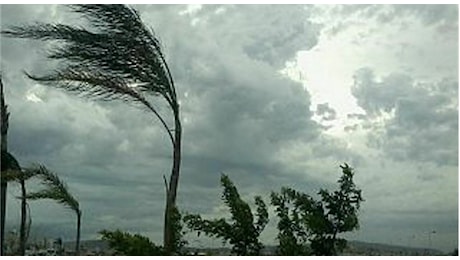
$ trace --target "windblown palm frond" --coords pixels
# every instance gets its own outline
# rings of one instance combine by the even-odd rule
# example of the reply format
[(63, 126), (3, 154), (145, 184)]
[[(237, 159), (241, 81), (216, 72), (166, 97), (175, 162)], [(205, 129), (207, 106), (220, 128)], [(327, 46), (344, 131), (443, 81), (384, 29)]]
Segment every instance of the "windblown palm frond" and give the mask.
[(41, 82), (89, 97), (104, 100), (110, 100), (117, 99), (125, 101), (132, 101), (143, 104), (157, 116), (168, 131), (170, 138), (174, 142), (168, 126), (145, 97), (144, 94), (159, 95), (164, 97), (173, 110), (178, 109), (177, 99), (173, 82), (169, 69), (163, 56), (158, 39), (154, 37), (154, 32), (143, 24), (136, 10), (124, 5), (69, 5), (70, 9), (88, 19), (93, 26), (94, 31), (62, 24), (48, 24), (38, 23), (27, 26), (14, 26), (2, 31), (3, 36), (34, 39), (46, 41), (58, 41), (62, 43), (59, 47), (50, 50), (48, 57), (62, 62), (62, 66), (48, 75), (38, 76), (26, 73), (28, 77), (36, 81)]
[[(162, 52), (160, 44), (152, 29), (145, 26), (141, 20), (137, 11), (124, 5), (69, 5), (70, 10), (81, 15), (90, 22), (91, 28), (87, 29), (70, 25), (37, 23), (29, 26), (14, 26), (1, 31), (3, 35), (8, 37), (33, 39), (61, 43), (49, 50), (48, 58), (60, 62), (59, 67), (47, 75), (38, 76), (29, 73), (25, 74), (33, 80), (57, 87), (87, 97), (104, 100), (119, 100), (143, 105), (157, 117), (167, 132), (173, 146), (173, 162), (166, 200), (164, 239), (165, 250), (170, 254), (175, 250), (173, 245), (175, 240), (173, 233), (174, 213), (180, 170), (182, 129), (179, 112), (179, 105), (172, 76)], [(148, 95), (159, 96), (165, 99), (172, 113), (174, 127), (171, 129), (149, 100)], [(46, 193), (34, 195), (38, 197), (47, 196), (51, 197), (59, 193), (59, 190), (51, 190)], [(71, 202), (71, 197), (62, 198), (62, 202), (66, 201)]]
[[(89, 20), (96, 30), (92, 32), (85, 29), (59, 24), (37, 24), (29, 26), (15, 26), (1, 32), (6, 36), (22, 38), (29, 38), (43, 40), (61, 40), (65, 45), (51, 51), (48, 58), (66, 61), (80, 65), (81, 71), (75, 68), (74, 73), (78, 76), (80, 71), (85, 77), (73, 80), (77, 82), (85, 82), (96, 87), (101, 78), (101, 72), (104, 76), (120, 77), (124, 80), (126, 85), (136, 84), (139, 90), (162, 95), (169, 101), (174, 101), (176, 97), (174, 92), (173, 83), (166, 63), (162, 54), (159, 42), (155, 37), (152, 30), (145, 27), (136, 10), (122, 5), (71, 5), (69, 9), (81, 14)], [(59, 72), (52, 77), (48, 76), (42, 77), (34, 77), (35, 80), (50, 81), (60, 81)], [(95, 67), (95, 73), (91, 73)], [(84, 88), (81, 92), (87, 92)]]
[(32, 200), (43, 199), (49, 199), (54, 200), (61, 204), (78, 213), (80, 212), (79, 205), (78, 201), (70, 194), (67, 185), (54, 173), (50, 171), (43, 166), (39, 165), (40, 166), (32, 167), (25, 171), (38, 177), (42, 180), (42, 184), (43, 184), (47, 187), (40, 191), (27, 194), (26, 198)]
[(7, 182), (13, 181), (17, 181), (23, 178), (21, 169), (18, 162), (14, 156), (8, 152), (6, 151), (1, 151), (1, 180)]

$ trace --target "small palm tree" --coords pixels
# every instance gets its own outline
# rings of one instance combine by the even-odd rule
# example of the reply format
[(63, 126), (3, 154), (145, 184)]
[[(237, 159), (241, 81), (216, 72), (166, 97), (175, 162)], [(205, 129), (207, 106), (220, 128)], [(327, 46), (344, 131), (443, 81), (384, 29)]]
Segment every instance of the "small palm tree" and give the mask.
[(33, 177), (33, 173), (21, 170), (19, 167), (19, 165), (14, 157), (8, 153), (9, 154), (1, 158), (6, 158), (6, 161), (12, 161), (14, 166), (7, 170), (2, 173), (2, 178), (7, 182), (15, 182), (19, 183), (21, 191), (21, 196), (17, 197), (21, 200), (21, 215), (19, 238), (19, 246), (17, 254), (20, 255), (25, 255), (26, 245), (29, 236), (30, 226), (31, 225), (30, 210), (28, 206), (27, 200), (26, 181), (32, 177)]
[[(166, 131), (173, 146), (173, 163), (170, 178), (167, 189), (164, 229), (164, 246), (167, 253), (171, 254), (176, 251), (174, 225), (174, 213), (176, 209), (176, 199), (179, 177), (181, 157), (181, 143), (182, 129), (179, 112), (179, 104), (172, 76), (163, 54), (159, 41), (155, 36), (153, 30), (143, 24), (137, 11), (124, 5), (69, 5), (70, 9), (88, 19), (93, 27), (93, 31), (61, 24), (38, 24), (27, 26), (17, 26), (1, 31), (3, 35), (10, 37), (25, 38), (47, 41), (57, 41), (64, 44), (50, 51), (49, 58), (63, 62), (59, 69), (45, 76), (37, 76), (26, 73), (29, 78), (36, 81), (61, 88), (70, 92), (102, 100), (120, 100), (144, 106), (156, 116)], [(160, 96), (166, 101), (172, 114), (173, 129), (169, 125), (157, 111), (147, 96)]]
[(75, 212), (77, 219), (77, 226), (76, 245), (75, 250), (77, 255), (79, 255), (80, 241), (80, 237), (81, 219), (82, 213), (80, 209), (78, 201), (71, 195), (67, 186), (56, 174), (50, 171), (45, 167), (41, 165), (37, 165), (39, 166), (31, 167), (25, 171), (29, 174), (41, 178), (42, 184), (46, 186), (46, 188), (40, 191), (27, 194), (26, 197), (31, 200), (44, 199), (49, 199), (54, 200)]

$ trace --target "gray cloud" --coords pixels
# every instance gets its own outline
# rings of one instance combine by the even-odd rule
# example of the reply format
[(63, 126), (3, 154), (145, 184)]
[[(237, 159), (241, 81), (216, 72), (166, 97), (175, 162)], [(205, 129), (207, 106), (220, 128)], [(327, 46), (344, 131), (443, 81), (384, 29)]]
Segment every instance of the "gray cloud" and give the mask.
[(448, 5), (444, 4), (440, 5), (425, 5), (420, 4), (416, 5), (399, 5), (393, 6), (394, 10), (394, 15), (398, 17), (402, 15), (413, 15), (417, 17), (421, 18), (425, 25), (432, 25), (450, 23), (456, 23), (458, 20), (458, 5)]
[[(374, 20), (382, 24), (396, 23), (400, 22), (401, 17), (408, 18), (413, 18), (422, 22), (426, 26), (435, 26), (441, 32), (447, 28), (446, 26), (450, 26), (458, 23), (458, 5), (438, 4), (440, 5), (432, 4), (428, 5), (424, 4), (383, 5), (371, 5), (363, 4), (361, 5), (341, 5), (331, 6), (329, 12), (334, 14), (334, 15), (343, 17), (343, 21), (336, 24), (326, 31), (334, 35), (352, 26), (346, 19), (353, 16), (360, 16), (367, 20)], [(403, 23), (399, 25), (405, 27), (408, 23)]]
[(358, 71), (355, 76), (355, 81), (352, 93), (357, 99), (358, 104), (364, 109), (369, 117), (379, 117), (385, 112), (394, 114), (391, 118), (385, 121), (383, 130), (380, 134), (375, 132), (370, 135), (370, 143), (377, 147), (382, 148), (385, 153), (396, 160), (404, 160), (408, 159), (425, 162), (429, 161), (442, 165), (458, 165), (458, 118), (457, 81), (445, 79), (438, 82), (418, 83), (408, 76), (392, 74), (377, 81), (371, 70)]
[[(179, 206), (184, 210), (212, 216), (225, 215), (220, 198), (219, 180), (221, 172), (228, 174), (238, 187), (242, 196), (251, 200), (254, 195), (263, 195), (267, 200), (269, 192), (287, 186), (313, 193), (321, 187), (333, 188), (340, 172), (338, 164), (346, 161), (357, 169), (357, 182), (363, 189), (368, 207), (363, 207), (363, 238), (381, 227), (376, 224), (377, 220), (388, 221), (392, 218), (379, 215), (372, 205), (385, 206), (390, 193), (383, 193), (382, 189), (393, 190), (393, 184), (381, 176), (392, 167), (378, 169), (387, 158), (399, 158), (401, 164), (413, 164), (412, 160), (446, 161), (454, 164), (452, 153), (456, 153), (452, 135), (457, 126), (452, 105), (457, 104), (455, 82), (446, 81), (419, 86), (415, 79), (402, 74), (393, 74), (382, 80), (375, 79), (371, 70), (357, 73), (354, 94), (366, 114), (350, 115), (351, 124), (357, 120), (363, 129), (373, 130), (375, 138), (368, 138), (385, 157), (381, 160), (371, 157), (364, 151), (350, 148), (348, 139), (331, 137), (324, 133), (324, 128), (312, 119), (310, 95), (303, 86), (281, 75), (278, 70), (300, 50), (312, 50), (324, 28), (309, 20), (317, 7), (287, 6), (222, 6), (206, 5), (192, 13), (182, 13), (187, 7), (182, 5), (138, 5), (144, 23), (152, 26), (160, 39), (178, 89), (184, 132), (182, 169), (178, 198)], [(22, 69), (39, 74), (55, 66), (44, 58), (46, 46), (39, 42), (8, 39), (1, 37), (1, 62), (7, 98), (11, 113), (10, 148), (24, 166), (36, 162), (43, 163), (60, 175), (79, 199), (83, 209), (83, 239), (96, 238), (99, 230), (104, 228), (140, 232), (161, 244), (164, 203), (164, 187), (162, 175), (169, 175), (171, 163), (171, 147), (164, 131), (152, 115), (138, 107), (118, 102), (106, 103), (83, 100), (49, 87), (36, 85), (21, 74)], [(74, 239), (74, 215), (51, 202), (37, 202), (33, 207), (33, 233)], [(80, 19), (65, 11), (62, 6), (2, 6), (2, 26), (37, 21), (83, 24)], [(440, 180), (432, 172), (450, 173), (452, 168), (434, 168), (413, 178), (423, 183)], [(18, 203), (12, 198), (7, 208), (10, 227), (17, 226)], [(273, 245), (276, 230), (274, 217), (263, 235), (264, 240)], [(373, 121), (386, 111), (394, 112), (395, 117), (380, 128)], [(330, 106), (322, 104), (316, 111), (327, 118), (332, 118), (335, 111)], [(166, 104), (152, 97), (152, 102), (169, 121)], [(402, 188), (397, 190), (411, 202), (420, 198), (402, 192)], [(420, 225), (430, 218), (433, 222), (451, 220), (453, 215), (440, 220), (430, 215)], [(394, 149), (400, 135), (408, 141)], [(11, 198), (18, 192), (13, 186), (9, 192)], [(395, 213), (394, 219), (404, 218), (404, 214)], [(386, 231), (386, 237), (394, 236), (394, 231)], [(412, 129), (427, 129), (414, 134)], [(56, 220), (48, 218), (51, 212)], [(417, 138), (425, 141), (416, 144)], [(33, 102), (34, 97), (42, 102)], [(428, 122), (427, 128), (421, 122)], [(407, 183), (406, 179), (397, 182)]]
[(322, 104), (318, 104), (316, 109), (316, 113), (318, 116), (322, 116), (322, 120), (328, 121), (335, 120), (337, 115), (336, 116), (336, 111), (332, 108), (330, 107), (328, 103), (324, 103)]
[[(137, 6), (148, 24), (150, 20), (159, 34), (178, 87), (184, 124), (183, 170), (179, 199), (185, 210), (207, 212), (220, 203), (218, 199), (210, 204), (208, 196), (219, 198), (219, 173), (224, 172), (241, 181), (241, 190), (262, 191), (267, 187), (280, 188), (277, 176), (286, 172), (282, 164), (273, 162), (277, 151), (292, 142), (312, 142), (319, 136), (320, 128), (311, 118), (309, 95), (301, 85), (281, 76), (276, 67), (292, 57), (298, 49), (307, 49), (314, 45), (318, 32), (307, 20), (309, 12), (297, 6), (285, 7), (281, 10), (274, 6), (264, 8), (235, 6), (226, 11), (227, 19), (212, 14), (214, 10), (207, 8), (199, 12), (197, 18), (208, 21), (192, 25), (190, 15), (178, 15), (184, 6)], [(43, 59), (45, 46), (27, 41), (2, 38), (2, 62), (7, 68), (5, 82), (11, 111), (10, 150), (26, 165), (35, 162), (43, 163), (60, 174), (81, 202), (84, 213), (83, 237), (92, 237), (100, 229), (117, 227), (130, 230), (145, 226), (144, 232), (160, 242), (164, 201), (163, 175), (169, 175), (171, 159), (171, 148), (164, 131), (150, 114), (126, 104), (93, 102), (70, 96), (58, 90), (36, 85), (19, 73), (23, 68), (36, 74), (56, 66)], [(40, 19), (41, 13), (56, 9), (52, 6), (36, 9), (30, 8), (18, 10), (16, 6), (2, 8), (2, 13), (17, 13), (8, 18), (8, 23), (21, 24)], [(43, 227), (48, 225), (44, 212), (36, 212), (37, 224)], [(161, 113), (167, 116), (168, 111), (161, 101), (153, 100)], [(66, 14), (60, 10), (51, 19), (66, 22)], [(248, 50), (262, 42), (269, 45), (264, 49)], [(36, 103), (26, 99), (30, 93), (42, 101)], [(275, 24), (263, 23), (266, 17), (273, 19)], [(302, 30), (298, 39), (293, 39), (296, 30)], [(307, 176), (295, 182), (301, 183), (311, 179)], [(246, 31), (239, 31), (251, 25), (258, 26)], [(33, 14), (26, 19), (22, 18), (25, 13)], [(274, 181), (260, 183), (261, 178)], [(222, 22), (219, 28), (214, 26), (218, 21)], [(27, 50), (37, 50), (31, 56)], [(13, 215), (14, 207), (10, 206), (9, 210)], [(58, 226), (63, 229), (67, 222)], [(261, 31), (265, 37), (259, 38)], [(66, 234), (72, 234), (71, 228)]]
[(223, 30), (215, 31), (216, 35), (215, 41), (220, 45), (238, 49), (253, 59), (268, 63), (276, 67), (282, 67), (286, 61), (294, 57), (297, 51), (309, 49), (316, 45), (319, 32), (320, 26), (309, 21), (309, 6), (288, 5), (284, 6), (262, 5), (228, 6), (221, 6), (207, 5), (196, 14), (202, 19), (204, 24), (219, 24)]

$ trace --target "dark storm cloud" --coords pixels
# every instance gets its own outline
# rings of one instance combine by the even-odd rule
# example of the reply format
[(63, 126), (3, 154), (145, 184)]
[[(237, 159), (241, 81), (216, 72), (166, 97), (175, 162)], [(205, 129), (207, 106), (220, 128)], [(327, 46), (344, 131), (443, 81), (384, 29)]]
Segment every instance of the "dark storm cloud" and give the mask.
[[(275, 162), (276, 152), (294, 142), (314, 142), (320, 134), (320, 128), (311, 118), (309, 95), (301, 85), (281, 76), (277, 70), (286, 61), (294, 57), (297, 50), (310, 48), (317, 42), (318, 28), (308, 21), (308, 12), (304, 7), (292, 6), (279, 8), (275, 6), (228, 6), (223, 16), (210, 6), (194, 14), (179, 15), (186, 6), (151, 6), (137, 6), (145, 23), (153, 26), (162, 43), (177, 86), (181, 105), (184, 130), (182, 175), (179, 193), (179, 204), (187, 211), (209, 212), (220, 203), (219, 177), (223, 172), (235, 179), (243, 193), (260, 193), (268, 196), (268, 189), (278, 190), (282, 184), (294, 183), (304, 188), (307, 179), (309, 187), (318, 186), (321, 182), (299, 170), (287, 171), (282, 162)], [(164, 131), (153, 116), (139, 108), (118, 102), (110, 103), (94, 102), (73, 97), (59, 90), (36, 85), (21, 74), (23, 69), (40, 75), (57, 65), (44, 58), (48, 46), (40, 42), (2, 38), (2, 66), (5, 70), (5, 84), (11, 112), (10, 148), (25, 165), (36, 162), (43, 163), (60, 175), (81, 203), (84, 217), (83, 237), (93, 237), (99, 229), (116, 227), (130, 231), (141, 231), (160, 242), (164, 202), (163, 175), (169, 176), (171, 160), (171, 148)], [(23, 24), (37, 21), (85, 24), (71, 15), (68, 19), (63, 7), (46, 6), (2, 7), (2, 27), (6, 24)], [(170, 122), (169, 112), (163, 101), (151, 99), (159, 111)], [(45, 227), (50, 225), (45, 213), (36, 210), (37, 225)], [(72, 234), (72, 227), (65, 223), (56, 225)], [(14, 214), (14, 206), (9, 206), (10, 213)], [(333, 147), (325, 153), (335, 153)], [(193, 18), (200, 20), (192, 25)], [(209, 197), (217, 198), (211, 203)], [(279, 183), (281, 175), (284, 183)]]
[(219, 6), (207, 5), (196, 13), (201, 17), (206, 24), (219, 24), (222, 29), (218, 31), (215, 39), (219, 43), (229, 44), (233, 48), (237, 48), (251, 58), (265, 62), (276, 67), (282, 67), (286, 61), (294, 57), (298, 50), (306, 50), (316, 45), (319, 32), (320, 26), (309, 21), (309, 6), (304, 6), (292, 5), (286, 6), (261, 5)]
[(400, 160), (430, 161), (442, 165), (458, 165), (458, 159), (458, 108), (458, 97), (457, 81), (445, 79), (438, 82), (418, 83), (406, 75), (392, 74), (377, 81), (371, 70), (364, 69), (356, 72), (354, 85), (352, 92), (357, 99), (358, 104), (364, 109), (370, 118), (381, 116), (383, 112), (394, 113), (393, 117), (385, 121), (383, 132), (375, 132), (370, 135), (370, 143), (383, 150), (386, 154), (395, 159)]
[[(389, 224), (405, 214), (398, 212), (381, 217), (374, 207), (399, 206), (388, 199), (404, 194), (408, 207), (423, 196), (411, 194), (405, 185), (409, 181), (396, 174), (392, 166), (383, 167), (382, 160), (397, 156), (402, 164), (413, 165), (408, 160), (447, 162), (455, 165), (457, 121), (453, 119), (457, 106), (455, 82), (445, 81), (419, 86), (415, 79), (403, 74), (393, 74), (381, 80), (375, 79), (370, 70), (357, 73), (354, 94), (366, 114), (350, 115), (351, 124), (358, 122), (363, 129), (373, 130), (374, 138), (368, 138), (384, 156), (378, 159), (363, 157), (363, 152), (349, 146), (349, 140), (332, 138), (322, 132), (323, 127), (311, 119), (314, 114), (310, 109), (310, 95), (301, 85), (278, 73), (285, 62), (295, 57), (297, 50), (310, 50), (317, 42), (321, 27), (309, 21), (312, 7), (286, 6), (221, 6), (207, 5), (186, 14), (184, 5), (136, 5), (143, 21), (154, 29), (160, 40), (178, 90), (183, 128), (183, 155), (178, 200), (180, 209), (215, 217), (222, 217), (220, 174), (225, 172), (234, 181), (243, 197), (252, 201), (254, 195), (261, 195), (268, 201), (269, 192), (287, 186), (313, 193), (322, 188), (334, 189), (341, 172), (337, 165), (346, 161), (357, 170), (357, 183), (364, 188), (366, 203), (362, 211), (364, 232), (375, 232), (379, 220)], [(36, 85), (21, 74), (22, 69), (39, 74), (55, 66), (44, 58), (47, 45), (40, 42), (8, 39), (1, 37), (1, 60), (7, 99), (11, 112), (10, 149), (25, 166), (34, 162), (43, 163), (60, 175), (80, 202), (83, 210), (82, 239), (98, 238), (97, 232), (103, 228), (139, 232), (149, 236), (157, 243), (161, 243), (165, 197), (163, 175), (169, 176), (172, 161), (171, 146), (164, 130), (153, 115), (139, 107), (119, 102), (106, 103), (84, 100), (45, 86)], [(33, 204), (33, 232), (74, 239), (75, 220), (72, 213), (51, 202)], [(2, 6), (2, 26), (40, 21), (85, 24), (81, 20), (58, 6)], [(452, 167), (418, 171), (409, 182), (413, 187), (413, 180), (428, 184), (435, 172), (444, 176), (452, 172)], [(442, 208), (449, 216), (442, 219), (433, 214), (416, 223), (422, 227), (425, 222), (452, 221), (454, 212)], [(152, 101), (170, 124), (171, 118), (165, 103), (153, 96)], [(12, 198), (7, 217), (17, 226), (18, 204)], [(270, 244), (275, 243), (275, 218), (263, 235)], [(373, 123), (386, 112), (394, 112), (395, 118), (385, 122), (383, 129)], [(328, 119), (335, 111), (323, 104), (320, 109)], [(401, 167), (406, 177), (415, 171)], [(392, 194), (395, 183), (403, 187)], [(11, 187), (10, 192), (11, 199), (18, 191)], [(443, 207), (447, 203), (439, 203), (434, 208)], [(388, 231), (382, 236), (391, 237), (392, 233)], [(451, 193), (442, 193), (447, 199)]]

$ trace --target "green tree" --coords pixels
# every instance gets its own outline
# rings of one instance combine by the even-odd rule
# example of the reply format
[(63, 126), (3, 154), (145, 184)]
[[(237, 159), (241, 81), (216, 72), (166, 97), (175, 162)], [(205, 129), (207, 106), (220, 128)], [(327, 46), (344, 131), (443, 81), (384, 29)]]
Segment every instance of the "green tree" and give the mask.
[[(357, 188), (353, 181), (353, 169), (346, 164), (341, 166), (343, 174), (338, 181), (339, 189), (333, 192), (321, 189), (318, 194), (321, 199), (317, 200), (306, 194), (296, 191), (294, 189), (283, 187), (280, 194), (272, 192), (271, 197), (271, 201), (279, 218), (278, 226), (279, 232), (278, 237), (279, 243), (278, 250), (278, 254), (283, 255), (299, 255), (311, 253), (315, 255), (335, 255), (342, 251), (346, 245), (346, 240), (337, 237), (338, 234), (355, 230), (359, 228), (358, 215), (360, 204), (363, 200), (361, 194), (361, 190)], [(307, 242), (310, 242), (310, 248), (307, 247)]]
[(190, 229), (198, 232), (198, 236), (202, 232), (209, 236), (220, 238), (225, 242), (232, 244), (232, 253), (239, 255), (259, 255), (263, 246), (259, 239), (260, 234), (265, 227), (268, 221), (268, 216), (267, 207), (260, 196), (255, 196), (255, 203), (257, 207), (256, 214), (257, 219), (254, 223), (254, 216), (248, 204), (241, 199), (237, 189), (228, 176), (223, 174), (221, 177), (221, 184), (223, 188), (223, 192), (222, 199), (229, 209), (232, 216), (229, 224), (225, 218), (210, 220), (203, 220), (200, 215), (195, 215), (189, 214), (184, 217), (184, 221)]
[(44, 199), (50, 199), (55, 201), (60, 204), (61, 204), (75, 212), (77, 219), (77, 221), (76, 248), (75, 246), (76, 255), (79, 255), (80, 245), (80, 240), (81, 220), (82, 212), (80, 208), (79, 204), (75, 197), (71, 195), (67, 186), (56, 174), (50, 171), (46, 167), (39, 165), (25, 170), (32, 175), (40, 178), (42, 183), (46, 188), (37, 192), (28, 193), (26, 197), (31, 200)]
[[(124, 5), (71, 5), (70, 9), (88, 19), (94, 30), (90, 31), (82, 28), (61, 24), (39, 24), (28, 26), (18, 26), (2, 31), (3, 35), (10, 37), (25, 38), (49, 41), (57, 41), (63, 43), (60, 47), (52, 49), (48, 57), (62, 63), (58, 70), (44, 76), (37, 76), (26, 73), (29, 78), (39, 82), (58, 87), (71, 92), (102, 100), (120, 100), (135, 104), (141, 104), (154, 114), (158, 118), (168, 135), (173, 147), (173, 163), (167, 191), (164, 224), (164, 246), (169, 255), (175, 251), (174, 242), (173, 218), (178, 186), (181, 157), (181, 144), (182, 130), (179, 111), (179, 104), (173, 79), (161, 49), (159, 40), (154, 36), (154, 32), (143, 24), (137, 11)], [(173, 128), (170, 127), (146, 96), (160, 96), (165, 100), (172, 114)]]
[(103, 240), (107, 241), (109, 243), (109, 247), (114, 250), (116, 255), (135, 256), (143, 256), (164, 255), (164, 251), (162, 247), (157, 246), (146, 237), (136, 234), (133, 235), (119, 230), (113, 231), (103, 230), (99, 232), (101, 235)]

